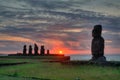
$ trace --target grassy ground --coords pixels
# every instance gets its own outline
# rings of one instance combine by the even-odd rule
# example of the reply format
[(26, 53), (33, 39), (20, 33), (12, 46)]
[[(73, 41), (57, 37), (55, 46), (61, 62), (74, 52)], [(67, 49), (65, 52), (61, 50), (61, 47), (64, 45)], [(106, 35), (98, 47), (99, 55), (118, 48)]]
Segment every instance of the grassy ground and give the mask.
[[(120, 78), (120, 67), (104, 67), (92, 65), (63, 65), (60, 63), (56, 63), (42, 62), (42, 61), (38, 59), (34, 60), (36, 59), (12, 59), (0, 58), (0, 63), (17, 62), (31, 62), (27, 64), (16, 65), (12, 66), (8, 66), (0, 67), (0, 80), (7, 80), (11, 78), (13, 78), (10, 80), (16, 80), (15, 78), (17, 78), (17, 80), (27, 80), (27, 79), (24, 79), (20, 77), (31, 77), (38, 78), (37, 80), (41, 78), (43, 79), (58, 80), (99, 80), (97, 79), (102, 80), (119, 80)], [(33, 79), (28, 79), (29, 80), (35, 80)], [(9, 75), (11, 76), (6, 76)], [(12, 76), (14, 77), (9, 77)], [(4, 77), (5, 75), (5, 79)]]
[(51, 80), (49, 79), (44, 79), (31, 77), (20, 77), (7, 75), (0, 75), (0, 80)]

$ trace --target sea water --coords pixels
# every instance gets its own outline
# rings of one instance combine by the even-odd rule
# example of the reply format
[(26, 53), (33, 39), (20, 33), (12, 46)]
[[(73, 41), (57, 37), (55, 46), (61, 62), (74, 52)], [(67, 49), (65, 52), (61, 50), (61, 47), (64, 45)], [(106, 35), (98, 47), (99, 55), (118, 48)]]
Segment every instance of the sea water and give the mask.
[[(70, 60), (90, 60), (92, 57), (92, 55), (70, 55)], [(105, 56), (108, 62), (109, 61), (120, 61), (120, 54), (109, 54), (105, 55)]]

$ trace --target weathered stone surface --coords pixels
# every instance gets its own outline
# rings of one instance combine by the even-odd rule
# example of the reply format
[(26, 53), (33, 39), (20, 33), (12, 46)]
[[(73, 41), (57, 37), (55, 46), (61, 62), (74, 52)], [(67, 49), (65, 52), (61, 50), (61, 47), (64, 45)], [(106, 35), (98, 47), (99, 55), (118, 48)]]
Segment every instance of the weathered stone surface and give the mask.
[(97, 58), (94, 58), (92, 57), (91, 61), (98, 62), (105, 62), (106, 61), (106, 57), (105, 56), (101, 56)]
[(100, 25), (95, 25), (93, 30), (92, 31), (92, 36), (93, 36), (91, 49), (92, 55), (92, 59), (90, 60), (95, 61), (106, 61), (106, 59), (104, 55), (104, 39), (101, 35), (102, 31), (102, 26)]

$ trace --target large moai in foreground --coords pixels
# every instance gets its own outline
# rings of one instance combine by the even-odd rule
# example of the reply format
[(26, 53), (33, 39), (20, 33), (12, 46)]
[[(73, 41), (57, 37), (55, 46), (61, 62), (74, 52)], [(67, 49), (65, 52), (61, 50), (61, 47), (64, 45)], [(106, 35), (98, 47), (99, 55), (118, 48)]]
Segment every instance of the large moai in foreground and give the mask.
[(104, 38), (101, 36), (102, 32), (102, 26), (100, 25), (95, 25), (93, 30), (92, 31), (92, 35), (93, 39), (92, 40), (92, 45), (91, 43), (92, 47), (91, 45), (92, 58), (91, 61), (95, 61), (100, 62), (106, 61), (106, 59), (104, 55)]
[(45, 52), (44, 45), (42, 45), (40, 51), (40, 55), (45, 55)]
[(27, 55), (27, 49), (25, 44), (23, 47), (23, 55)]

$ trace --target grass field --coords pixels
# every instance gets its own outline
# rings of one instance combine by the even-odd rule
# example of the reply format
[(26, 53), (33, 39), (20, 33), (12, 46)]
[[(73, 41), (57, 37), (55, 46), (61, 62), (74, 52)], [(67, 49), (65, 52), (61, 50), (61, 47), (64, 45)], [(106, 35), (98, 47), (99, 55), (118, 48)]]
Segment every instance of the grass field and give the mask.
[[(120, 78), (120, 67), (106, 67), (91, 65), (64, 65), (60, 63), (53, 63), (47, 62), (43, 62), (43, 60), (37, 59), (23, 59), (7, 58), (0, 58), (0, 63), (7, 63), (24, 62), (30, 62), (27, 64), (16, 65), (10, 66), (4, 66), (0, 67), (0, 80), (9, 80), (7, 79), (12, 80), (50, 80), (48, 79), (53, 80), (119, 80)], [(27, 77), (26, 79), (24, 78)]]

